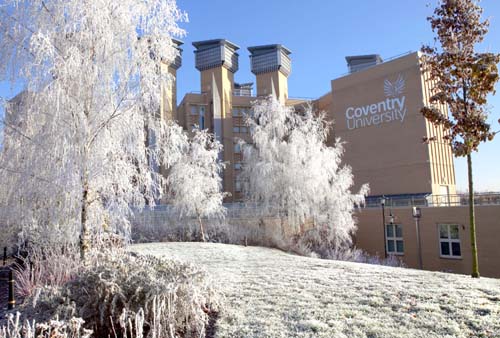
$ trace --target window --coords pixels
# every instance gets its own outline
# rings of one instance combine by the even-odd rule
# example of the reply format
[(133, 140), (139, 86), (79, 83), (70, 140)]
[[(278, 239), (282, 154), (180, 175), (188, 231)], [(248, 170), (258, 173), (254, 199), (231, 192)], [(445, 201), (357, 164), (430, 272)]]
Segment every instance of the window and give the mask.
[(205, 129), (205, 107), (200, 107), (199, 112), (199, 128), (201, 129)]
[(387, 224), (386, 227), (387, 253), (392, 254), (397, 254), (399, 255), (404, 254), (403, 229), (401, 224)]
[(461, 258), (461, 250), (459, 234), (459, 225), (453, 224), (440, 224), (439, 227), (440, 256), (447, 258)]
[(241, 147), (239, 143), (235, 143), (234, 146), (234, 153), (241, 153)]
[(193, 128), (196, 124), (197, 125), (199, 129), (205, 129), (206, 125), (205, 124), (205, 111), (206, 107), (202, 105), (192, 105), (190, 106), (191, 114), (191, 125)]
[(253, 116), (253, 111), (251, 107), (233, 107), (232, 110), (232, 116), (234, 117), (238, 117)]
[(235, 125), (234, 127), (233, 125), (233, 133), (247, 133), (248, 131), (248, 127), (244, 126)]
[(237, 180), (235, 182), (235, 192), (240, 192), (242, 191), (241, 186), (241, 181)]
[(234, 169), (237, 170), (241, 170), (242, 168), (242, 164), (240, 163), (235, 163), (234, 165)]

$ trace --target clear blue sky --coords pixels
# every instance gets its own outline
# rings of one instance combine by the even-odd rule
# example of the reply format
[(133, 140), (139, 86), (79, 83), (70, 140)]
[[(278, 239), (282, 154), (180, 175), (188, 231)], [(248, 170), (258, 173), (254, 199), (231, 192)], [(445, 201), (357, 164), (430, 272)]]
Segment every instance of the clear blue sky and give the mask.
[[(414, 0), (410, 1), (388, 0), (335, 1), (327, 0), (254, 0), (250, 1), (208, 0), (177, 0), (178, 6), (188, 13), (190, 22), (181, 25), (188, 31), (184, 41), (183, 65), (178, 72), (178, 101), (189, 91), (199, 91), (199, 72), (194, 68), (193, 41), (220, 38), (225, 38), (240, 46), (240, 69), (235, 76), (236, 82), (254, 82), (254, 77), (250, 70), (247, 46), (277, 43), (285, 44), (292, 52), (292, 73), (289, 78), (289, 97), (317, 98), (330, 90), (330, 81), (347, 71), (344, 56), (349, 55), (378, 53), (385, 59), (409, 51), (418, 50), (423, 43), (432, 43), (434, 36), (426, 19), (432, 12), (436, 0)], [(482, 145), (479, 153), (473, 155), (476, 190), (500, 190), (500, 134), (494, 141)], [(479, 51), (500, 52), (500, 2), (496, 0), (483, 0), (484, 16), (491, 19), (490, 31)], [(491, 97), (489, 102), (492, 108), (491, 120), (495, 130), (500, 130), (500, 125), (496, 122), (500, 117), (500, 93)], [(466, 187), (466, 168), (464, 159), (456, 159), (457, 185), (463, 191)], [(7, 83), (0, 83), (0, 97), (10, 97), (20, 90), (19, 85), (12, 90)]]
[[(190, 22), (182, 25), (188, 31), (184, 41), (183, 65), (178, 72), (178, 96), (179, 102), (186, 92), (199, 91), (199, 73), (194, 67), (193, 41), (220, 38), (225, 38), (240, 46), (240, 69), (235, 75), (235, 82), (254, 82), (255, 78), (250, 69), (247, 47), (257, 45), (280, 43), (292, 50), (292, 73), (289, 78), (289, 97), (317, 98), (330, 90), (330, 81), (347, 72), (344, 56), (362, 54), (379, 54), (385, 59), (405, 52), (418, 50), (423, 43), (433, 43), (434, 36), (426, 19), (433, 11), (436, 0), (366, 0), (354, 1), (310, 0), (254, 0), (250, 1), (208, 0), (177, 0), (178, 6), (188, 13)], [(495, 140), (481, 145), (480, 152), (473, 155), (476, 190), (491, 190), (500, 191), (500, 133)], [(483, 44), (478, 50), (500, 52), (500, 0), (484, 0), (480, 3), (484, 9), (483, 16), (491, 19), (490, 30)], [(500, 126), (497, 121), (500, 117), (500, 85), (496, 85), (499, 93), (488, 101), (492, 107), (491, 120), (495, 130), (500, 130)], [(467, 186), (466, 162), (460, 158), (455, 160), (458, 188), (463, 191)]]

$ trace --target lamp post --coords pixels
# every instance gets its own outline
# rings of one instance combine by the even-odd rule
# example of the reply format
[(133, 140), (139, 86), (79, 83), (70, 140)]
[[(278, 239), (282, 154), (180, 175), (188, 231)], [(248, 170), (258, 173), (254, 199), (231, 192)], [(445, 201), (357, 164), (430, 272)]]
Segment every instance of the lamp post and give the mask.
[(382, 211), (382, 217), (384, 240), (384, 246), (383, 244), (384, 250), (384, 257), (387, 258), (387, 251), (386, 244), (387, 246), (386, 234), (385, 215), (385, 205), (386, 201), (385, 196), (382, 196), (381, 200), (380, 200)]
[(420, 228), (419, 221), (421, 217), (421, 209), (418, 207), (413, 207), (412, 210), (412, 215), (415, 220), (416, 228), (417, 244), (418, 252), (419, 268), (423, 270), (422, 255), (421, 249)]

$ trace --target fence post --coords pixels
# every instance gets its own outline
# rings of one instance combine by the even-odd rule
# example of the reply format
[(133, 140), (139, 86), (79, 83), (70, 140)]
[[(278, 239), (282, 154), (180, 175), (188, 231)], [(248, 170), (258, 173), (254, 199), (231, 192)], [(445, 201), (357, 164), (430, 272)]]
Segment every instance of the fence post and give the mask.
[(7, 247), (4, 247), (3, 263), (4, 267), (6, 265), (7, 257)]
[(9, 279), (8, 281), (9, 285), (8, 304), (8, 310), (10, 310), (14, 309), (15, 305), (14, 290), (14, 282), (13, 271), (11, 268), (9, 271)]
[(29, 263), (30, 275), (29, 274), (30, 282), (34, 281), (33, 280), (33, 263), (31, 259), (29, 259)]

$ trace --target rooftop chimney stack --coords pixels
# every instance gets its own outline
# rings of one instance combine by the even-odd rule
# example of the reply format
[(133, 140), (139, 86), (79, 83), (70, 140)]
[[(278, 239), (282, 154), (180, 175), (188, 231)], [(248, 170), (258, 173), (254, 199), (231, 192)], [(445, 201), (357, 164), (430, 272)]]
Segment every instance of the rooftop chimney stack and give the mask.
[(347, 56), (346, 55), (346, 60), (348, 65), (349, 73), (354, 73), (371, 67), (379, 64), (383, 63), (382, 58), (377, 54), (372, 54), (370, 55)]
[(277, 97), (280, 102), (284, 104), (288, 98), (288, 83), (287, 79), (291, 71), (291, 61), (290, 57), (291, 51), (281, 44), (274, 44), (270, 45), (266, 45), (250, 47), (248, 49), (250, 53), (251, 65), (251, 72), (256, 75), (257, 89), (257, 96), (265, 96), (273, 94)]
[(192, 43), (195, 48), (195, 66), (200, 72), (213, 68), (217, 68), (222, 66), (234, 74), (238, 69), (238, 53), (235, 52), (240, 48), (238, 46), (225, 39), (212, 39), (214, 40), (209, 40), (194, 42)]

